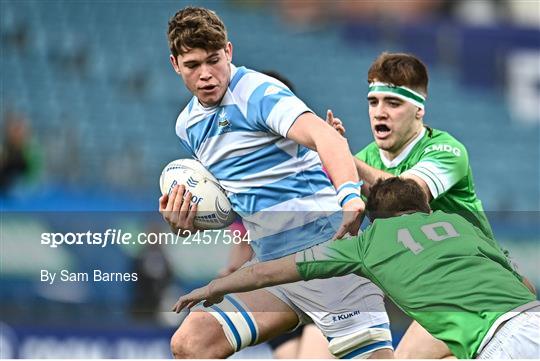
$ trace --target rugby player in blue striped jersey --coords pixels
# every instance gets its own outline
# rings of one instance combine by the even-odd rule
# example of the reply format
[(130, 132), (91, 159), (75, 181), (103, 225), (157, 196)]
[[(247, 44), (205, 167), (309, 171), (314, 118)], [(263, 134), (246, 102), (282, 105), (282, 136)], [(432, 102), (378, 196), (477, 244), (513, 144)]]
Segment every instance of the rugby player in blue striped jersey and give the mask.
[[(334, 238), (357, 234), (365, 206), (360, 197), (360, 183), (346, 140), (315, 114), (281, 82), (264, 74), (232, 64), (233, 49), (222, 21), (214, 12), (203, 8), (186, 7), (175, 14), (169, 22), (168, 36), (172, 65), (193, 97), (177, 118), (176, 131), (182, 145), (218, 179), (250, 234), (252, 246), (257, 260), (264, 261), (286, 256)], [(376, 358), (391, 358), (393, 354), (387, 314), (384, 309), (382, 292), (371, 282), (355, 275), (296, 283), (228, 296), (219, 304), (206, 308), (202, 305), (188, 316), (172, 337), (171, 344), (173, 355), (178, 358), (218, 358), (227, 357), (243, 348), (266, 340), (293, 329), (299, 324), (313, 321), (330, 340), (329, 351), (339, 358), (371, 357)], [(180, 186), (160, 198), (160, 212), (175, 232), (186, 230), (194, 232), (193, 218), (197, 208), (190, 206), (191, 195), (184, 193), (185, 189)], [(323, 172), (323, 164), (333, 182)]]

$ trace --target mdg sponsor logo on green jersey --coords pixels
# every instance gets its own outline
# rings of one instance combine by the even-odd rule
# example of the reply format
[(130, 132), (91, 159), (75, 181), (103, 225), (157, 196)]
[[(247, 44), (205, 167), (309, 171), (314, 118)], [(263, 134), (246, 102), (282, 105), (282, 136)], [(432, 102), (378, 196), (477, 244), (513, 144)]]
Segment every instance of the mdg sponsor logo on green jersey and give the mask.
[(453, 147), (447, 144), (433, 144), (424, 149), (424, 153), (428, 153), (434, 151), (442, 151), (452, 153), (457, 156), (461, 156), (461, 151), (459, 148)]

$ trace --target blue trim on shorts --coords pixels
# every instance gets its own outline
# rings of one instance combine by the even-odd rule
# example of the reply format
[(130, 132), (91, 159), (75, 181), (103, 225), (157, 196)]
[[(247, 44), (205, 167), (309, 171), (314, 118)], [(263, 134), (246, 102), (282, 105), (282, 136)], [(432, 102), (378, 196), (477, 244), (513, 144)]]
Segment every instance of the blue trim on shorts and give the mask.
[[(382, 348), (382, 346), (388, 346), (387, 348), (393, 349), (392, 341), (381, 341), (371, 344), (370, 344), (355, 350), (341, 357), (341, 359), (351, 359), (360, 354), (368, 352), (375, 349)], [(381, 328), (390, 329), (389, 323), (384, 323), (383, 324), (375, 325), (367, 328)], [(335, 337), (327, 337), (327, 341), (331, 341)]]
[(237, 343), (236, 352), (240, 351), (241, 345), (241, 339), (237, 329), (236, 328), (233, 323), (225, 312), (223, 311), (218, 307), (214, 305), (213, 305), (209, 307), (214, 310), (220, 314), (225, 320), (232, 332)]
[(253, 345), (256, 342), (257, 338), (257, 333), (255, 325), (252, 319), (248, 316), (248, 312), (242, 307), (240, 303), (235, 300), (232, 296), (226, 294), (225, 298), (231, 302), (241, 313), (241, 314), (247, 323), (251, 332), (251, 340), (249, 345)]

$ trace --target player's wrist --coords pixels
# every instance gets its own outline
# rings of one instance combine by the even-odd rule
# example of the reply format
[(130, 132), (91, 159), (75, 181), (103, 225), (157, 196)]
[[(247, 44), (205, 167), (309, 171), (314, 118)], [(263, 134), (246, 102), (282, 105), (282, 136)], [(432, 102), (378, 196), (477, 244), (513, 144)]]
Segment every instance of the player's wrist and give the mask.
[(365, 210), (365, 205), (364, 201), (360, 198), (354, 198), (348, 202), (342, 207), (342, 211), (345, 212), (358, 212), (363, 213)]
[(346, 182), (341, 185), (337, 190), (338, 204), (343, 208), (346, 204), (355, 199), (359, 199), (361, 202), (361, 198), (360, 194), (361, 190), (361, 186), (363, 185), (363, 181), (355, 182)]
[(207, 299), (212, 297), (216, 296), (215, 291), (216, 286), (215, 285), (216, 281), (214, 278), (206, 287), (206, 297)]

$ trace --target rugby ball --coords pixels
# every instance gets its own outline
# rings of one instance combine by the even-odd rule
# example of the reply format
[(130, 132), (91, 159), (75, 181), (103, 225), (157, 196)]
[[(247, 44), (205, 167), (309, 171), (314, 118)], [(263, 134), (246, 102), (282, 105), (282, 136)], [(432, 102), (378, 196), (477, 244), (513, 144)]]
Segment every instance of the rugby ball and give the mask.
[(196, 216), (194, 220), (194, 225), (201, 229), (220, 229), (228, 226), (235, 220), (236, 216), (228, 199), (224, 190), (220, 185), (217, 179), (199, 162), (193, 159), (179, 159), (169, 163), (163, 170), (160, 179), (160, 187), (162, 194), (170, 194), (173, 188), (177, 185), (184, 185), (192, 195), (191, 204), (197, 204), (198, 207)]

